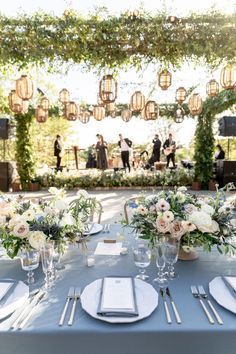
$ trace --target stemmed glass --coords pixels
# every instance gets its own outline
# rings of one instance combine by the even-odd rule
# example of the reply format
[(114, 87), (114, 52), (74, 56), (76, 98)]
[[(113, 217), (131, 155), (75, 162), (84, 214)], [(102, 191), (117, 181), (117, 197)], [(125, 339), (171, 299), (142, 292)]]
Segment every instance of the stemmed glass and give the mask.
[(151, 257), (151, 250), (149, 249), (148, 242), (144, 240), (139, 239), (136, 243), (133, 249), (134, 261), (136, 266), (139, 267), (139, 274), (137, 275), (136, 276), (137, 279), (146, 280), (150, 277), (149, 276), (145, 274), (146, 269), (144, 269), (150, 265)]
[(165, 278), (164, 269), (166, 264), (165, 261), (165, 253), (166, 249), (165, 244), (164, 242), (157, 242), (155, 246), (155, 248), (156, 264), (158, 269), (158, 273), (157, 278), (154, 279), (153, 282), (157, 282), (159, 286), (163, 287), (163, 286), (167, 285), (167, 279)]
[(53, 269), (53, 263), (54, 247), (54, 243), (52, 242), (47, 242), (40, 250), (42, 264), (42, 268), (45, 275), (45, 289), (48, 290), (46, 289), (50, 288), (50, 279), (51, 273)]
[(171, 237), (166, 237), (165, 242), (165, 251), (164, 255), (165, 261), (166, 262), (168, 266), (167, 271), (167, 275), (169, 279), (173, 280), (177, 275), (174, 269), (174, 265), (177, 261), (178, 257), (180, 242), (178, 239)]
[(27, 275), (27, 283), (29, 284), (33, 284), (35, 280), (34, 279), (34, 274), (33, 270), (35, 270), (39, 265), (39, 257), (40, 255), (38, 251), (36, 250), (23, 249), (20, 255), (20, 257), (22, 269), (28, 272)]

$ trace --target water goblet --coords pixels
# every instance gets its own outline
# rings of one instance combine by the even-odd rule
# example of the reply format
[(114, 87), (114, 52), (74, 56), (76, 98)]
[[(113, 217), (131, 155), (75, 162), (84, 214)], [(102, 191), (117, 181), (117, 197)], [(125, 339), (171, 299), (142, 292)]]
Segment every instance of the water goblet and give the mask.
[(157, 277), (153, 280), (153, 282), (157, 282), (160, 287), (163, 287), (167, 285), (167, 279), (165, 278), (164, 269), (166, 264), (165, 259), (165, 243), (163, 242), (157, 242), (155, 246), (156, 265), (158, 269), (158, 273)]
[(38, 251), (37, 250), (33, 250), (23, 249), (20, 255), (21, 265), (23, 270), (27, 271), (27, 283), (29, 284), (33, 284), (35, 280), (34, 279), (34, 272), (33, 272), (39, 265), (39, 257), (40, 255)]
[(178, 239), (171, 237), (166, 237), (165, 242), (165, 251), (164, 255), (165, 261), (167, 264), (168, 265), (167, 270), (167, 274), (168, 278), (172, 280), (177, 277), (177, 275), (174, 268), (174, 264), (177, 262), (178, 258), (178, 257), (180, 242)]
[(148, 242), (144, 240), (139, 239), (136, 243), (133, 249), (133, 253), (135, 265), (138, 267), (139, 267), (139, 274), (137, 275), (136, 276), (137, 279), (146, 280), (150, 277), (144, 273), (147, 271), (144, 269), (150, 265), (151, 257), (151, 250), (149, 249)]
[(50, 243), (46, 243), (43, 247), (41, 247), (40, 251), (42, 264), (42, 268), (45, 275), (45, 288), (47, 291), (49, 287), (50, 289), (51, 284), (50, 283), (50, 278), (53, 267), (53, 260), (54, 250), (54, 246), (53, 242), (48, 242)]

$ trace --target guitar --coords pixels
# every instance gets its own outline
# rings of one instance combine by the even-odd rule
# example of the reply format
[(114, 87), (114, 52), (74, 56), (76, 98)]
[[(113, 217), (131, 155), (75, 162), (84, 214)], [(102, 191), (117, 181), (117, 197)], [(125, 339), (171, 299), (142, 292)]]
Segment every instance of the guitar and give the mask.
[(163, 150), (164, 155), (167, 156), (171, 154), (171, 153), (175, 153), (176, 149), (182, 148), (180, 147), (182, 146), (177, 146), (173, 145), (169, 147), (168, 147)]

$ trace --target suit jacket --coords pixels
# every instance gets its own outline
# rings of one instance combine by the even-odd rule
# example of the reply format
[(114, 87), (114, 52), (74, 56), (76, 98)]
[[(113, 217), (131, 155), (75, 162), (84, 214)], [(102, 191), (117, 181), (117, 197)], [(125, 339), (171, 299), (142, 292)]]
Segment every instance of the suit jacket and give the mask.
[[(125, 141), (128, 146), (131, 147), (132, 145), (132, 141), (127, 138), (124, 138)], [(118, 145), (121, 149), (121, 142), (119, 139), (118, 144)]]
[(161, 143), (160, 139), (153, 139), (153, 145), (154, 143), (153, 147), (153, 151), (159, 151), (161, 147)]
[(171, 144), (169, 139), (168, 139), (164, 142), (163, 147), (163, 149), (165, 149), (171, 146), (176, 145), (175, 141), (172, 140)]
[(220, 160), (225, 158), (225, 153), (222, 149), (216, 157), (217, 160)]
[(60, 142), (56, 139), (54, 143), (54, 156), (59, 156), (62, 150), (62, 146)]

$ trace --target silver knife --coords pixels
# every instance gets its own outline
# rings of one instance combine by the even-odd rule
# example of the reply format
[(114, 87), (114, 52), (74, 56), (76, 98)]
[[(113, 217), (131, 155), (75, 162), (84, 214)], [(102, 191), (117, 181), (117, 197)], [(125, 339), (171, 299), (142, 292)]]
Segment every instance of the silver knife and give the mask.
[[(11, 285), (6, 292), (2, 298), (1, 297), (0, 303), (0, 307), (3, 307), (6, 303), (8, 299), (14, 291), (17, 286), (19, 283), (19, 281), (12, 281), (11, 283), (12, 283)], [(8, 282), (10, 283), (10, 281), (6, 281)]]
[(168, 305), (165, 298), (165, 294), (162, 288), (161, 287), (159, 291), (162, 297), (165, 310), (166, 317), (168, 325), (169, 324), (173, 323), (172, 322), (171, 317), (169, 310)]
[(176, 321), (178, 324), (181, 324), (182, 321), (181, 320), (179, 313), (171, 295), (169, 288), (167, 286), (166, 291), (166, 293), (168, 296), (170, 300), (170, 302), (171, 304), (175, 315)]
[(235, 298), (236, 298), (236, 292), (235, 290), (227, 279), (227, 277), (223, 276), (221, 278), (226, 286), (231, 295)]
[(74, 298), (74, 291), (75, 291), (74, 287), (70, 287), (68, 293), (65, 305), (64, 306), (63, 311), (60, 318), (59, 323), (58, 325), (61, 326), (63, 325), (67, 310), (70, 300)]
[(76, 287), (75, 290), (74, 295), (74, 299), (71, 311), (70, 317), (68, 323), (68, 324), (70, 327), (73, 323), (74, 317), (77, 301), (80, 297), (81, 293), (81, 289), (80, 287)]
[(20, 324), (18, 328), (18, 330), (24, 329), (23, 328), (31, 316), (33, 312), (38, 305), (41, 301), (45, 295), (47, 293), (43, 291), (40, 291), (34, 298), (31, 304), (31, 307), (28, 313), (24, 319)]

